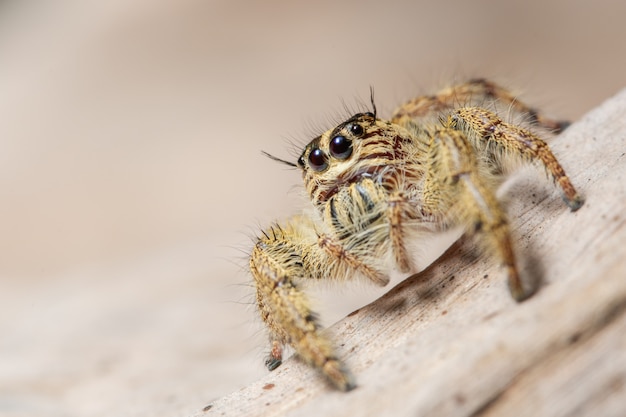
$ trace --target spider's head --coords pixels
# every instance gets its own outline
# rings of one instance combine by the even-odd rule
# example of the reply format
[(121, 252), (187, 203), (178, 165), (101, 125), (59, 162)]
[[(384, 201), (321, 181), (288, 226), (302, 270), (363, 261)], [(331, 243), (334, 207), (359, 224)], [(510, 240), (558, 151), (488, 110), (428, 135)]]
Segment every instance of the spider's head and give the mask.
[(404, 139), (399, 129), (404, 130), (388, 121), (377, 119), (374, 113), (367, 112), (357, 114), (313, 140), (306, 146), (297, 163), (298, 167), (302, 169), (304, 182), (309, 196), (315, 204), (323, 204), (342, 188), (367, 177), (375, 177), (383, 171), (386, 167), (397, 163), (401, 152), (401, 143)]

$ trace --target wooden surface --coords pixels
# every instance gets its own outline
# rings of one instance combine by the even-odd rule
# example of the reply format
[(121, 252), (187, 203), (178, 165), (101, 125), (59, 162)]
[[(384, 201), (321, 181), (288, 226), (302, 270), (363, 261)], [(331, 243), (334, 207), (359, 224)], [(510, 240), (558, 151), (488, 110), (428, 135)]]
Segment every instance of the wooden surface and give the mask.
[(525, 171), (505, 188), (503, 197), (509, 201), (510, 216), (525, 274), (542, 278), (540, 292), (519, 305), (510, 298), (502, 272), (488, 259), (477, 258), (470, 242), (458, 241), (437, 261), (421, 273), (402, 282), (383, 297), (353, 313), (329, 329), (334, 335), (339, 351), (357, 378), (358, 388), (348, 394), (335, 391), (312, 369), (292, 357), (279, 368), (251, 385), (207, 405), (195, 417), (227, 415), (346, 416), (412, 416), (421, 415), (540, 416), (590, 415), (625, 416), (626, 412), (626, 187), (626, 89), (582, 118), (549, 144), (586, 200), (586, 205), (572, 214), (538, 173)]
[[(105, 2), (63, 0), (52, 2), (0, 1), (0, 417), (192, 416), (205, 406), (260, 379), (277, 383), (278, 392), (292, 399), (321, 405), (332, 395), (314, 372), (290, 360), (279, 374), (268, 374), (262, 362), (267, 350), (261, 324), (248, 302), (252, 297), (244, 260), (261, 228), (297, 212), (303, 203), (298, 172), (264, 158), (261, 149), (288, 160), (298, 158), (298, 148), (343, 117), (347, 110), (369, 107), (369, 85), (374, 86), (379, 113), (386, 116), (403, 101), (470, 77), (488, 77), (516, 90), (526, 102), (554, 117), (576, 120), (625, 86), (626, 58), (624, 52), (626, 2), (510, 2), (443, 2), (395, 0), (383, 2), (316, 2), (132, 1)], [(439, 321), (397, 331), (396, 339), (356, 343), (352, 333), (371, 333), (364, 321), (388, 323), (371, 312), (355, 315), (363, 329), (335, 330), (363, 391), (372, 388), (372, 372), (385, 370), (383, 357), (397, 358), (398, 365), (429, 365), (429, 361), (396, 357), (393, 349), (404, 349), (400, 337), (420, 339), (445, 324), (469, 332), (477, 318), (459, 301)], [(400, 280), (383, 289), (362, 285), (322, 288), (316, 303), (327, 326), (392, 289)], [(450, 293), (459, 297), (467, 286), (480, 285), (469, 296), (499, 303), (500, 311), (514, 310), (501, 277), (490, 271), (485, 282), (466, 278)], [(533, 189), (540, 198), (520, 202), (513, 212), (533, 210), (544, 217), (554, 209), (566, 221), (578, 220), (586, 211), (571, 218), (554, 197), (546, 201), (541, 177)], [(569, 171), (598, 151), (590, 145), (591, 152), (559, 148)], [(425, 298), (413, 303), (425, 311), (419, 320), (434, 320), (441, 312)], [(545, 235), (520, 222), (529, 235), (520, 239), (521, 245), (539, 245)], [(294, 376), (306, 382), (307, 398), (281, 385)], [(424, 267), (444, 251), (438, 248), (424, 256)], [(417, 287), (423, 292), (438, 290), (438, 280)], [(286, 403), (275, 406), (255, 408), (280, 414)], [(440, 289), (434, 301), (443, 305), (448, 289)], [(245, 390), (264, 399), (271, 390)], [(353, 405), (354, 393), (337, 399)], [(379, 358), (382, 364), (366, 365), (367, 357)], [(385, 392), (375, 398), (389, 402), (394, 398)], [(621, 129), (616, 122), (595, 130)], [(434, 347), (445, 349), (451, 343), (444, 339)], [(583, 211), (606, 203), (592, 201)], [(226, 410), (216, 402), (216, 416)], [(546, 278), (551, 282), (562, 278), (557, 274)], [(581, 183), (586, 193), (594, 185)], [(229, 415), (241, 414), (231, 405)]]

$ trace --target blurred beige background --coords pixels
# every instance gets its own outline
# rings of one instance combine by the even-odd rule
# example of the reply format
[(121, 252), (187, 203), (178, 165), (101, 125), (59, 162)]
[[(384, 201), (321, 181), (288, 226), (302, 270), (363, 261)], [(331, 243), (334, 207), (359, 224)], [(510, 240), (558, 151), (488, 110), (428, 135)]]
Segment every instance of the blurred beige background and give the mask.
[[(205, 1), (4, 1), (0, 8), (0, 416), (186, 415), (263, 375), (264, 338), (250, 302), (245, 255), (258, 228), (305, 206), (298, 193), (299, 174), (261, 156), (260, 149), (295, 161), (299, 146), (346, 114), (342, 102), (354, 109), (368, 101), (370, 85), (375, 87), (379, 114), (387, 115), (404, 100), (457, 79), (473, 76), (492, 77), (524, 92), (524, 99), (558, 117), (574, 120), (625, 86), (626, 3), (615, 1), (495, 2), (364, 1), (297, 3), (285, 1), (247, 2)], [(358, 286), (346, 305), (336, 305), (340, 298), (322, 294), (320, 303), (329, 323), (378, 293)]]

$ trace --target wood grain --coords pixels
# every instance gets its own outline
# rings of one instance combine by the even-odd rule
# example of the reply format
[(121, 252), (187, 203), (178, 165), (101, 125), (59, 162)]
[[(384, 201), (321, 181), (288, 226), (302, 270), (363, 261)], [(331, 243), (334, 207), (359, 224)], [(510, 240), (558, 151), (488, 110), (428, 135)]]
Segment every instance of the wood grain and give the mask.
[(257, 382), (208, 405), (194, 416), (244, 415), (267, 416), (414, 416), (418, 415), (499, 416), (563, 416), (594, 415), (613, 416), (626, 415), (626, 205), (626, 89), (578, 121), (549, 143), (575, 184), (586, 197), (586, 205), (573, 214), (536, 172), (525, 171), (508, 184), (503, 193), (508, 205), (524, 276), (542, 280), (538, 294), (518, 305), (509, 296), (503, 274), (488, 258), (476, 258), (472, 243), (461, 239), (427, 269), (399, 284), (383, 297), (344, 318), (331, 329), (341, 354), (357, 378), (358, 388), (348, 394), (335, 391), (313, 370), (293, 357)]

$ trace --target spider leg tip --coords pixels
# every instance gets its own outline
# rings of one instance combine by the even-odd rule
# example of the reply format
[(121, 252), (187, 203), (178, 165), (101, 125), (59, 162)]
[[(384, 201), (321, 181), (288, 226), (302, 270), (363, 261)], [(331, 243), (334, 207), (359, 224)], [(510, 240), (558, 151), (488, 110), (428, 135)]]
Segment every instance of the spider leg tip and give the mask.
[(565, 199), (565, 202), (572, 212), (575, 212), (583, 206), (585, 201), (583, 197), (577, 194), (574, 198), (570, 199)]

